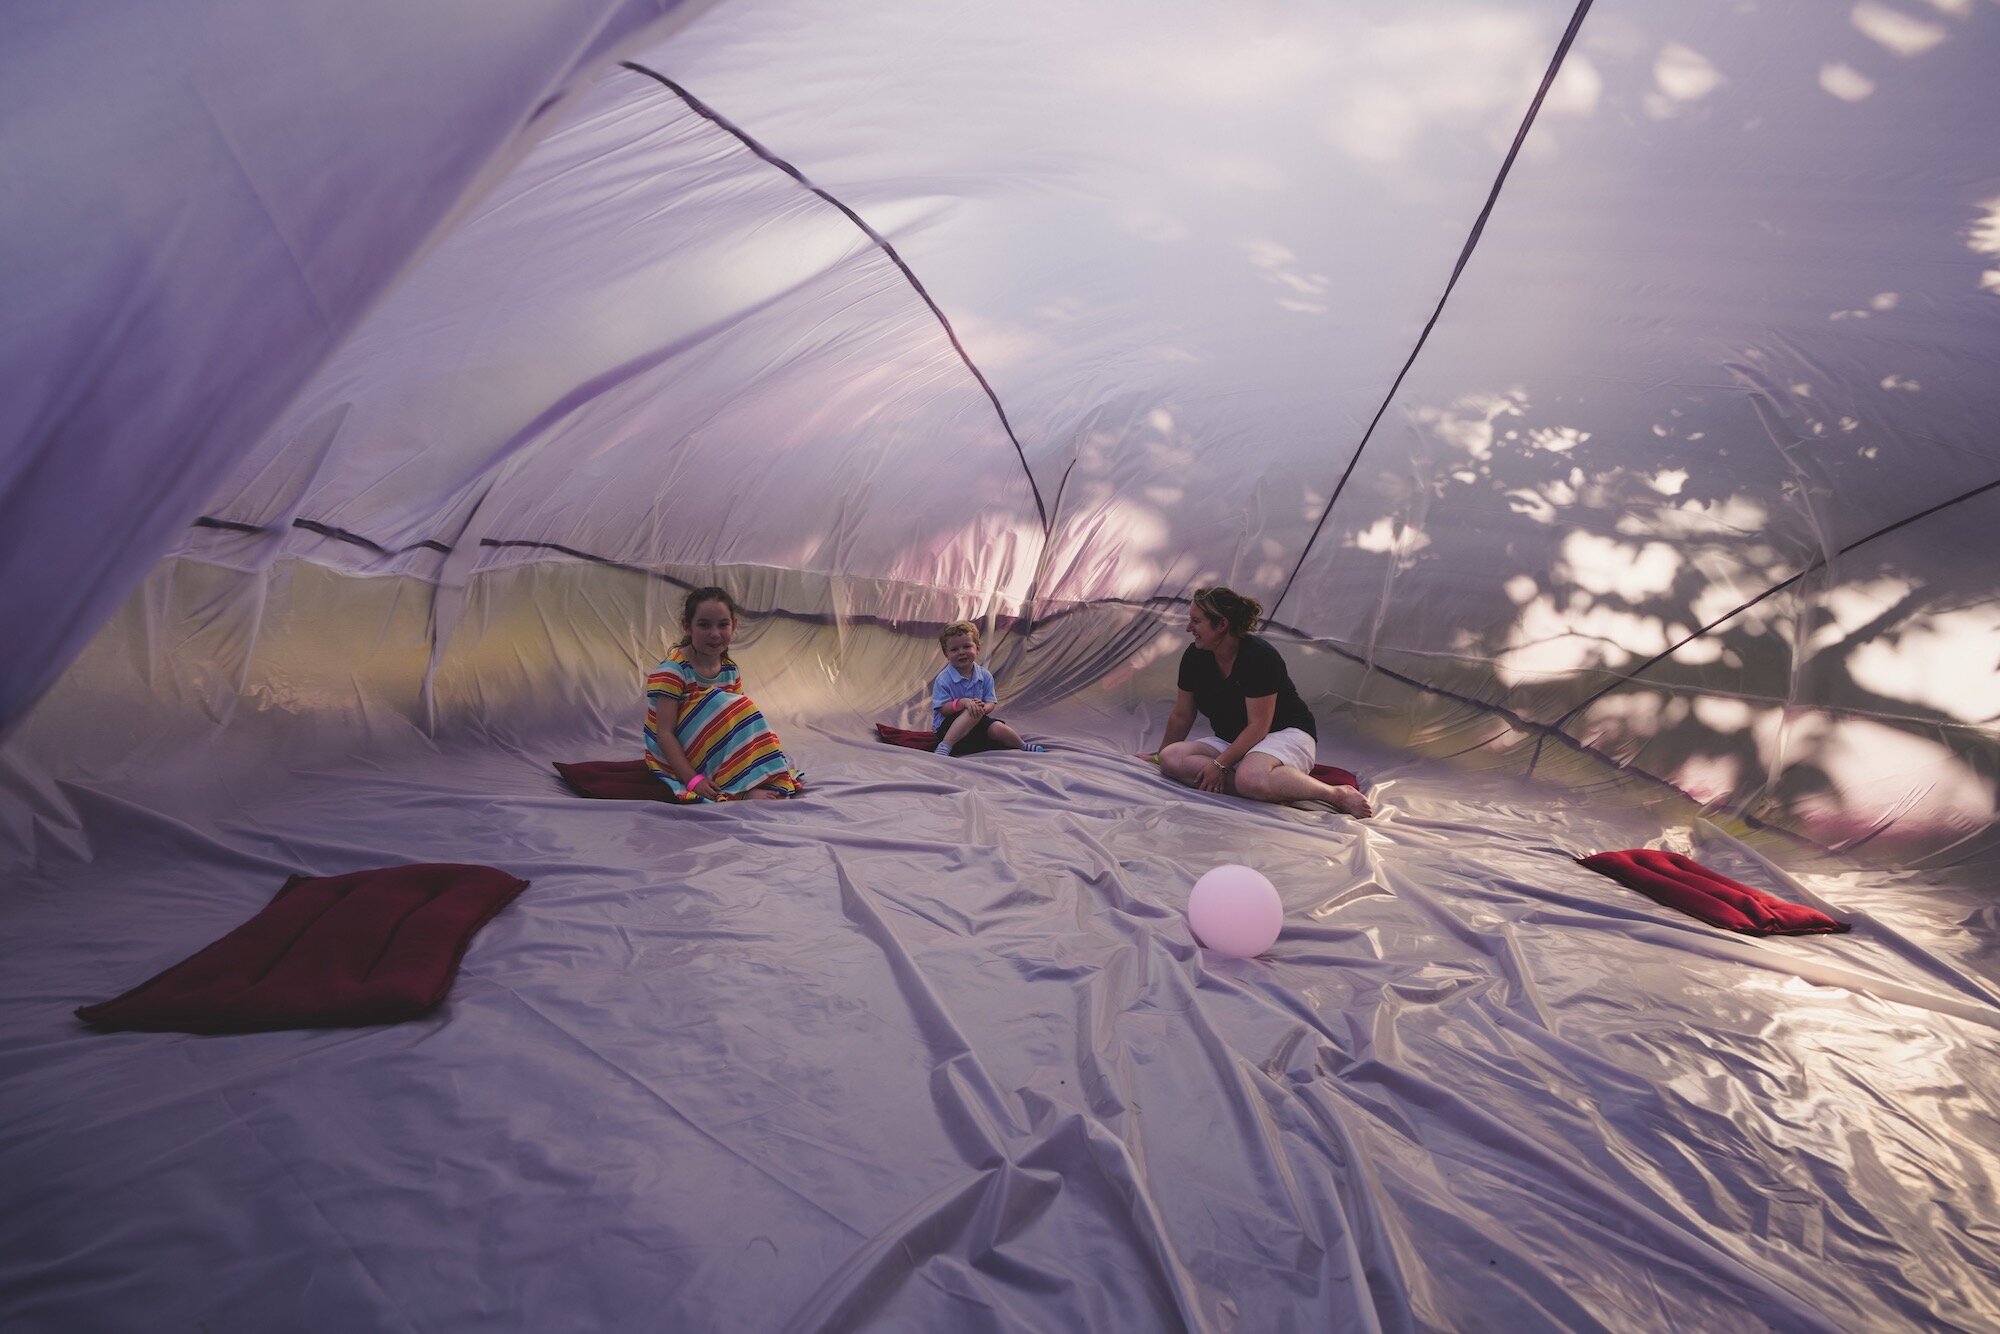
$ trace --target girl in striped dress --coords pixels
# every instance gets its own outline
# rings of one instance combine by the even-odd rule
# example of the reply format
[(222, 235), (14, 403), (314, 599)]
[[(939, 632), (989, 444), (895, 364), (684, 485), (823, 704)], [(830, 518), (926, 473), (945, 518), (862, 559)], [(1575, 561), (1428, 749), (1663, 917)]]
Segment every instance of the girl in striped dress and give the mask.
[(797, 796), (804, 785), (760, 711), (742, 692), (738, 667), (728, 654), (740, 613), (728, 592), (715, 586), (693, 589), (683, 603), (683, 638), (648, 677), (645, 737), (647, 766), (680, 802)]

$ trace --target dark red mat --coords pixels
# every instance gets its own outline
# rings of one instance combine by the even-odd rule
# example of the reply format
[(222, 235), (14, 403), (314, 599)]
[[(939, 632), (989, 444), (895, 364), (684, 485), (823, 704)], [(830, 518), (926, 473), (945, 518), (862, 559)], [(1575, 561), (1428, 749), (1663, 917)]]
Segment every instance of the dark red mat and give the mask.
[(1850, 928), (1816, 909), (1785, 900), (1722, 875), (1680, 854), (1652, 848), (1603, 852), (1579, 860), (1580, 864), (1664, 904), (1726, 930), (1755, 935), (1797, 935), (1847, 932)]
[(678, 803), (670, 789), (654, 775), (642, 759), (614, 760), (574, 763), (555, 762), (554, 767), (565, 784), (578, 795), (591, 798), (613, 800), (645, 800)]
[(120, 997), (77, 1010), (78, 1017), (99, 1028), (218, 1033), (386, 1024), (421, 1017), (444, 1001), (472, 936), (529, 884), (494, 867), (423, 863), (318, 878), (292, 876), (263, 910), (221, 938)]

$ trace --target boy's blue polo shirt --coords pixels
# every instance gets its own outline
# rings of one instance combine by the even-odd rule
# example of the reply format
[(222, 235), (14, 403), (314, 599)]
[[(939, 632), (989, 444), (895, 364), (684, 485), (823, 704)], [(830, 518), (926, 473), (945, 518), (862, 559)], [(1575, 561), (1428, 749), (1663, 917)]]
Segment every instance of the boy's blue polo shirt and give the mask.
[(998, 700), (995, 679), (987, 668), (977, 664), (970, 678), (962, 677), (955, 666), (948, 664), (934, 678), (931, 695), (933, 710), (933, 730), (945, 725), (946, 717), (942, 708), (952, 700), (969, 699), (992, 701)]

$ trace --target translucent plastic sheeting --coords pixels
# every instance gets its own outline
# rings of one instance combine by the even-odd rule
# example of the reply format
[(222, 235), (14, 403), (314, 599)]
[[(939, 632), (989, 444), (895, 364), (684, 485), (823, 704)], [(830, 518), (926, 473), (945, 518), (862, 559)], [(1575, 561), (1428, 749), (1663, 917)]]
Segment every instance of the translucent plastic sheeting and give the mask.
[(1985, 76), (2000, 42), (2000, 13), (1989, 6), (1594, 6), (1566, 69), (1568, 96), (1540, 123), (1452, 300), (1279, 612), (1290, 621), (1365, 647), (1371, 658), (1566, 729), (1707, 799), (1727, 793), (1748, 809), (1782, 809), (1827, 844), (1886, 838), (1907, 856), (1982, 831), (1992, 819), (2000, 688), (1993, 525), (1999, 514), (2000, 316), (1990, 232), (2000, 181), (1982, 130), (2000, 116), (2000, 88)]
[(248, 570), (294, 555), (355, 572), (411, 574), (439, 585), (430, 658), (443, 662), (478, 570), (578, 554), (648, 570), (730, 566), (807, 597), (775, 604), (802, 616), (939, 620), (1171, 597), (1219, 580), (1261, 595), (1301, 635), (1420, 683), (1674, 783), (1703, 801), (1894, 861), (1990, 858), (2000, 790), (1990, 518), (1999, 499), (1995, 174), (1984, 148), (2000, 120), (2000, 14), (1990, 6), (1593, 5), (1559, 68), (1448, 304), (1372, 435), (1366, 428), (1422, 334), (1575, 6), (1527, 0), (1290, 10), (1102, 6), (998, 11), (887, 3), (839, 13), (770, 0), (723, 7), (602, 74), (539, 145), (389, 295), (215, 494), (178, 552)]
[[(1572, 7), (1543, 0), (1480, 5), (1473, 32), (1451, 35), (1458, 4), (1257, 14), (1190, 5), (976, 7), (890, 3), (838, 15), (789, 4), (732, 5), (637, 58), (728, 123), (714, 124), (653, 76), (616, 68), (331, 364), (211, 504), (214, 516), (259, 525), (298, 514), (400, 552), (422, 539), (454, 547), (477, 505), (477, 537), (552, 543), (646, 566), (703, 561), (923, 582), (1016, 606), (1034, 587), (1046, 516), (1057, 528), (1044, 593), (1072, 600), (1149, 594), (1303, 549), (1313, 518), (1298, 489), (1349, 447), (1420, 328)], [(1419, 111), (1396, 161), (1368, 161), (1330, 141), (1358, 111), (1335, 87), (1374, 86), (1428, 60), (1460, 97)], [(884, 234), (916, 283), (843, 212), (746, 146), (740, 130)], [(951, 343), (953, 333), (996, 393), (1005, 423)], [(364, 565), (380, 555), (360, 546), (317, 558)]]
[[(936, 654), (906, 636), (758, 620), (738, 658), (813, 787), (801, 801), (689, 810), (580, 801), (557, 787), (547, 762), (637, 753), (637, 680), (575, 679), (570, 695), (434, 742), (378, 694), (315, 690), (308, 649), (271, 674), (306, 693), (216, 728), (170, 712), (118, 713), (140, 657), (92, 654), (7, 750), (9, 892), (0, 903), (0, 1323), (22, 1331), (208, 1327), (1370, 1329), (1974, 1328), (2000, 1322), (2000, 1244), (1986, 1215), (1999, 1170), (2000, 1005), (1988, 907), (1943, 881), (1825, 871), (1792, 877), (1745, 845), (1697, 825), (1695, 852), (1716, 867), (1854, 920), (1850, 936), (1751, 942), (1674, 915), (1570, 863), (1571, 854), (1687, 836), (1685, 803), (1624, 781), (1569, 789), (1395, 756), (1330, 726), (1321, 754), (1364, 772), (1380, 813), (1372, 822), (1182, 792), (1129, 754), (1158, 739), (1173, 657), (1158, 651), (1052, 708), (1003, 669), (1010, 719), (1057, 750), (949, 761), (869, 741), (870, 718), (901, 718)], [(326, 873), (415, 860), (486, 861), (534, 882), (474, 943), (453, 998), (434, 1020), (387, 1029), (214, 1038), (84, 1032), (69, 1010), (137, 982), (250, 915), (291, 871)], [(1193, 878), (1223, 860), (1257, 865), (1285, 897), (1286, 934), (1264, 960), (1221, 961), (1194, 946), (1181, 912)], [(498, 652), (446, 673), (454, 699), (506, 678)], [(1088, 628), (1085, 643), (1162, 634), (1158, 620)]]
[(109, 616), (311, 374), (459, 205), (497, 181), (576, 79), (620, 47), (697, 9), (669, 0), (537, 0), (496, 11), (479, 3), (311, 5), (192, 0), (136, 6), (103, 0), (20, 0), (0, 15), (0, 276), (0, 532), (0, 618), (10, 641), (0, 664), (0, 723), (11, 723)]

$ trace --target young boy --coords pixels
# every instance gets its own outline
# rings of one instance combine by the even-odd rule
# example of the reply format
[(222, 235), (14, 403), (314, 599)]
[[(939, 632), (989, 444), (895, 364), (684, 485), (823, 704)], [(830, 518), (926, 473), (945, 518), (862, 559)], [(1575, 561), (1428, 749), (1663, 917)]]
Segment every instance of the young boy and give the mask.
[(962, 619), (946, 626), (938, 638), (948, 665), (933, 679), (931, 697), (937, 755), (971, 754), (993, 749), (1018, 749), (1044, 753), (1045, 747), (1025, 743), (1017, 731), (991, 715), (998, 702), (995, 681), (990, 671), (978, 663), (980, 644), (978, 626)]

